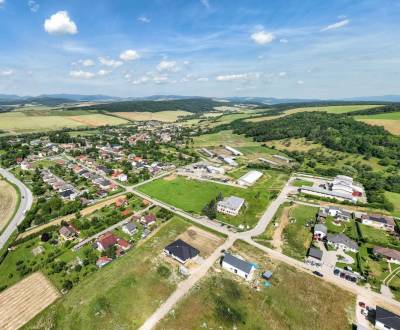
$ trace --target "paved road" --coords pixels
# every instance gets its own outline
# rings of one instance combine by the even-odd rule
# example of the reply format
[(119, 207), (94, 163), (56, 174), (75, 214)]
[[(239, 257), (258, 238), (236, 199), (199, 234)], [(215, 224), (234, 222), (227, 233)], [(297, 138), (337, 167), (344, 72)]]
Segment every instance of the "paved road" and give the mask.
[(0, 168), (0, 174), (8, 180), (17, 186), (20, 192), (21, 198), (20, 204), (14, 216), (7, 226), (4, 230), (0, 237), (0, 249), (5, 245), (7, 241), (15, 230), (16, 230), (18, 225), (22, 222), (25, 216), (25, 212), (31, 208), (33, 201), (33, 197), (31, 191), (20, 181), (10, 172), (6, 169)]

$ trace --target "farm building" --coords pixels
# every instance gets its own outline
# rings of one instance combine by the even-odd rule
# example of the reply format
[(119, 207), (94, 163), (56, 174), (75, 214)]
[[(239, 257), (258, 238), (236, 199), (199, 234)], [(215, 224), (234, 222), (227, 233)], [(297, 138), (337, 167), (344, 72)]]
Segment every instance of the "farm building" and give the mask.
[(240, 185), (245, 186), (249, 186), (253, 185), (256, 181), (260, 179), (263, 174), (264, 173), (257, 171), (253, 170), (251, 171), (250, 171), (238, 179), (237, 182)]
[(222, 160), (227, 164), (231, 166), (238, 166), (238, 163), (236, 161), (229, 157), (223, 157)]
[(276, 159), (280, 159), (278, 160), (283, 161), (287, 163), (290, 163), (291, 161), (290, 159), (284, 156), (278, 155), (279, 154), (275, 154), (271, 156), (275, 158)]
[(223, 258), (221, 264), (222, 268), (226, 269), (235, 274), (247, 280), (248, 281), (250, 281), (253, 275), (255, 269), (254, 265), (246, 261), (239, 258), (228, 253), (226, 253)]
[(225, 169), (222, 167), (217, 167), (209, 165), (208, 166), (207, 164), (206, 169), (209, 173), (215, 174), (219, 174), (221, 175), (225, 174)]
[(381, 307), (377, 306), (376, 308), (375, 327), (376, 329), (383, 330), (396, 330), (400, 329), (400, 316), (389, 311)]
[(327, 239), (328, 243), (329, 244), (333, 246), (337, 249), (342, 249), (345, 251), (358, 252), (358, 244), (354, 241), (349, 238), (344, 234), (342, 233), (336, 234), (332, 234), (328, 233), (327, 235)]
[(387, 262), (391, 263), (400, 264), (400, 251), (398, 251), (393, 249), (377, 246), (373, 248), (373, 254), (380, 257), (384, 258)]
[(217, 210), (218, 212), (234, 216), (238, 215), (241, 208), (245, 202), (246, 201), (242, 198), (234, 196), (230, 196), (230, 197), (225, 198), (217, 203)]
[(178, 239), (164, 248), (164, 252), (166, 255), (171, 257), (175, 259), (179, 262), (183, 264), (184, 264), (188, 261), (193, 259), (198, 256), (199, 252), (199, 250), (198, 250), (187, 243), (180, 239)]
[(206, 148), (201, 148), (201, 152), (205, 155), (209, 157), (214, 157), (215, 155), (215, 154)]
[(240, 156), (244, 154), (242, 153), (236, 149), (233, 148), (229, 146), (225, 146), (225, 149), (232, 153), (235, 156)]
[(340, 201), (349, 201), (354, 203), (357, 202), (357, 198), (356, 198), (350, 194), (340, 192), (336, 192), (326, 189), (318, 187), (313, 187), (303, 186), (299, 189), (301, 193), (328, 198), (332, 198), (336, 199)]

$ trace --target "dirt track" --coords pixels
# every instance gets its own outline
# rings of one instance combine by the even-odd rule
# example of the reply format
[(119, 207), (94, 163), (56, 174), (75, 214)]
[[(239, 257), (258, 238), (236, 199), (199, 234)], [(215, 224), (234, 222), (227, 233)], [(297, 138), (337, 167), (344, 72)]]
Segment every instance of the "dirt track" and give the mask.
[(287, 225), (289, 221), (289, 212), (290, 208), (288, 207), (284, 207), (282, 215), (279, 221), (279, 225), (278, 227), (274, 232), (273, 236), (272, 245), (278, 250), (276, 251), (282, 252), (282, 244), (283, 246), (282, 234), (284, 229)]
[(5, 330), (11, 330), (18, 329), (34, 317), (57, 299), (59, 298), (60, 294), (44, 275), (39, 272), (33, 274), (1, 293), (0, 294), (0, 329)]

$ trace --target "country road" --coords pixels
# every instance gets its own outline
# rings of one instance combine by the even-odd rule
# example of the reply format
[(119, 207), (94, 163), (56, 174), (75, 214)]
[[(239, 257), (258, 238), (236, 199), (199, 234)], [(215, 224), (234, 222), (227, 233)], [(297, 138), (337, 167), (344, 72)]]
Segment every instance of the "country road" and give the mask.
[(0, 250), (6, 244), (7, 240), (11, 237), (12, 233), (16, 230), (18, 225), (23, 221), (25, 214), (31, 207), (33, 202), (33, 197), (31, 191), (19, 180), (10, 172), (6, 169), (0, 168), (0, 174), (4, 177), (9, 181), (17, 186), (20, 192), (21, 200), (17, 211), (12, 219), (4, 230), (0, 237)]

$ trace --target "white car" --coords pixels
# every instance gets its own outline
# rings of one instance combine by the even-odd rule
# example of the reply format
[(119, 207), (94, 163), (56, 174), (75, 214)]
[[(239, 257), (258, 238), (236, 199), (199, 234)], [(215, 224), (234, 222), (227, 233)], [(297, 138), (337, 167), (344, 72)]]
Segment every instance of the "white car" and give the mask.
[(366, 317), (368, 316), (368, 310), (365, 309), (361, 309), (361, 314)]

